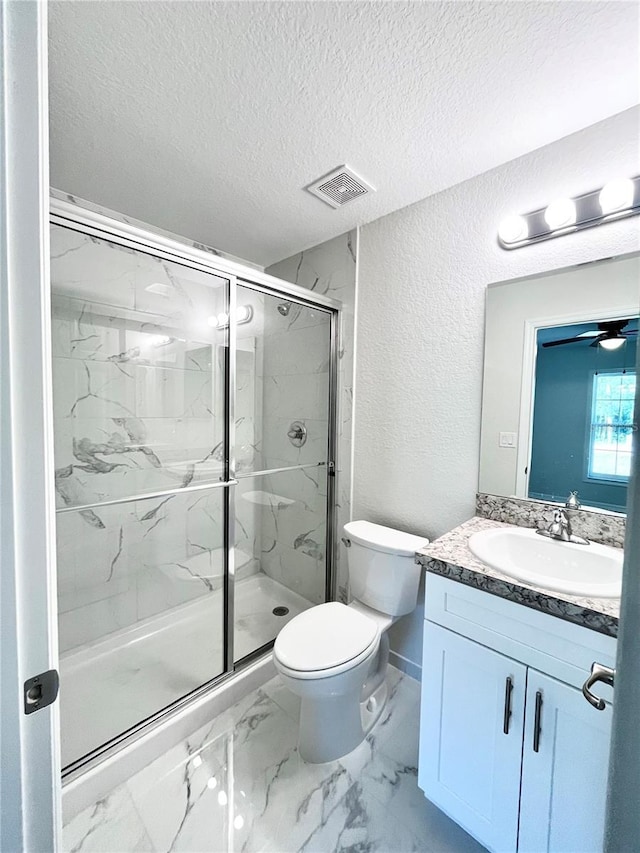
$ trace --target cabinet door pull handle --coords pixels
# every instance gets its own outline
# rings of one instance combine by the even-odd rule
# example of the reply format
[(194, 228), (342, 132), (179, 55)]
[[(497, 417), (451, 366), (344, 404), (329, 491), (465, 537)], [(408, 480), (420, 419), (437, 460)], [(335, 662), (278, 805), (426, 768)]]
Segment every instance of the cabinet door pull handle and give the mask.
[(541, 716), (543, 701), (542, 691), (538, 690), (536, 693), (535, 706), (534, 731), (533, 732), (533, 751), (537, 753), (539, 749), (541, 730)]
[(513, 688), (513, 681), (511, 676), (507, 676), (505, 683), (504, 710), (503, 723), (503, 733), (508, 736), (509, 732), (510, 719), (512, 714), (511, 705), (511, 699)]

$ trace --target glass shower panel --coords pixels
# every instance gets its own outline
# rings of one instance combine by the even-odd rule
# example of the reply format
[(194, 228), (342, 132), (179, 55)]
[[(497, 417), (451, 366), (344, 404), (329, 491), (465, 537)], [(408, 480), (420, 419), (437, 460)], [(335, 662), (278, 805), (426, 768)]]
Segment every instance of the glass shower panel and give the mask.
[(221, 278), (54, 224), (51, 234), (52, 323), (56, 474), (58, 504), (70, 506), (221, 480), (224, 469), (224, 362), (228, 331), (214, 331), (207, 320), (228, 309), (228, 281)]
[(251, 320), (237, 326), (236, 361), (236, 447), (238, 484), (235, 488), (235, 604), (234, 657), (236, 662), (274, 640), (281, 627), (298, 612), (325, 600), (328, 565), (326, 550), (327, 526), (327, 465), (329, 458), (331, 339), (331, 313), (238, 285), (237, 304)]
[[(331, 352), (331, 314), (325, 310), (309, 307), (238, 285), (237, 290), (237, 306), (250, 308), (251, 321), (237, 325), (236, 364), (236, 461), (238, 474), (327, 462), (329, 414), (329, 383)], [(304, 429), (303, 441), (290, 439), (289, 432), (295, 432), (300, 425)]]
[(63, 767), (72, 763), (224, 672), (224, 487), (100, 507), (88, 512), (75, 510), (58, 515), (57, 533), (59, 560), (59, 611), (61, 736)]
[(323, 466), (293, 469), (241, 478), (236, 489), (235, 608), (234, 653), (236, 661), (273, 641), (284, 624), (300, 612), (325, 601), (327, 565), (326, 555), (327, 469)]
[(224, 670), (224, 567), (226, 428), (225, 372), (229, 332), (214, 329), (208, 321), (229, 309), (229, 280), (55, 224), (51, 236), (53, 386), (58, 544), (58, 583), (63, 759), (66, 766), (219, 675)]

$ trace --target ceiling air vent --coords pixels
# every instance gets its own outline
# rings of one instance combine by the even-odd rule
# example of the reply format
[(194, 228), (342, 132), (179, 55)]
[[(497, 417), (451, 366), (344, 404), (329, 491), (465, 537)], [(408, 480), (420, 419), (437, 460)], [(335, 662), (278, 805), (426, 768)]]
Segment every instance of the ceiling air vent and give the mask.
[(371, 192), (375, 192), (375, 188), (365, 181), (347, 166), (343, 165), (306, 187), (308, 191), (332, 207), (339, 208), (360, 197)]

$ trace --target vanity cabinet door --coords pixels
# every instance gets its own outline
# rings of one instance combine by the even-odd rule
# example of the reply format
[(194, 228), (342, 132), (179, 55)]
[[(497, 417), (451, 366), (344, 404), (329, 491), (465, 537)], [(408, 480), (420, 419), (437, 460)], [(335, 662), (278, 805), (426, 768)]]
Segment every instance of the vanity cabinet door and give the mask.
[(580, 690), (530, 669), (528, 674), (521, 802), (519, 853), (593, 853), (603, 850), (604, 819), (612, 709), (609, 703), (600, 713), (584, 699)]
[(489, 849), (496, 851), (515, 851), (517, 847), (518, 815), (526, 678), (526, 666), (430, 622), (425, 622), (423, 661), (419, 777), (419, 784), (428, 798)]

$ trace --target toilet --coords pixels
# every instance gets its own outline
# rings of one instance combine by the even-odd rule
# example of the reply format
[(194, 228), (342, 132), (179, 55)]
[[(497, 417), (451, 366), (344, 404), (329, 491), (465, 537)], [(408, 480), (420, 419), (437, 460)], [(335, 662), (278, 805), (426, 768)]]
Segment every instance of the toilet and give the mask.
[(429, 543), (427, 539), (366, 521), (353, 521), (344, 525), (352, 603), (347, 606), (335, 601), (315, 606), (299, 614), (283, 627), (276, 639), (273, 652), (274, 664), (285, 685), (301, 698), (299, 753), (308, 762), (321, 763), (337, 759), (358, 747), (383, 711), (387, 697), (386, 675), (389, 650), (387, 630), (392, 623), (415, 608), (421, 572), (414, 559), (415, 552)]

